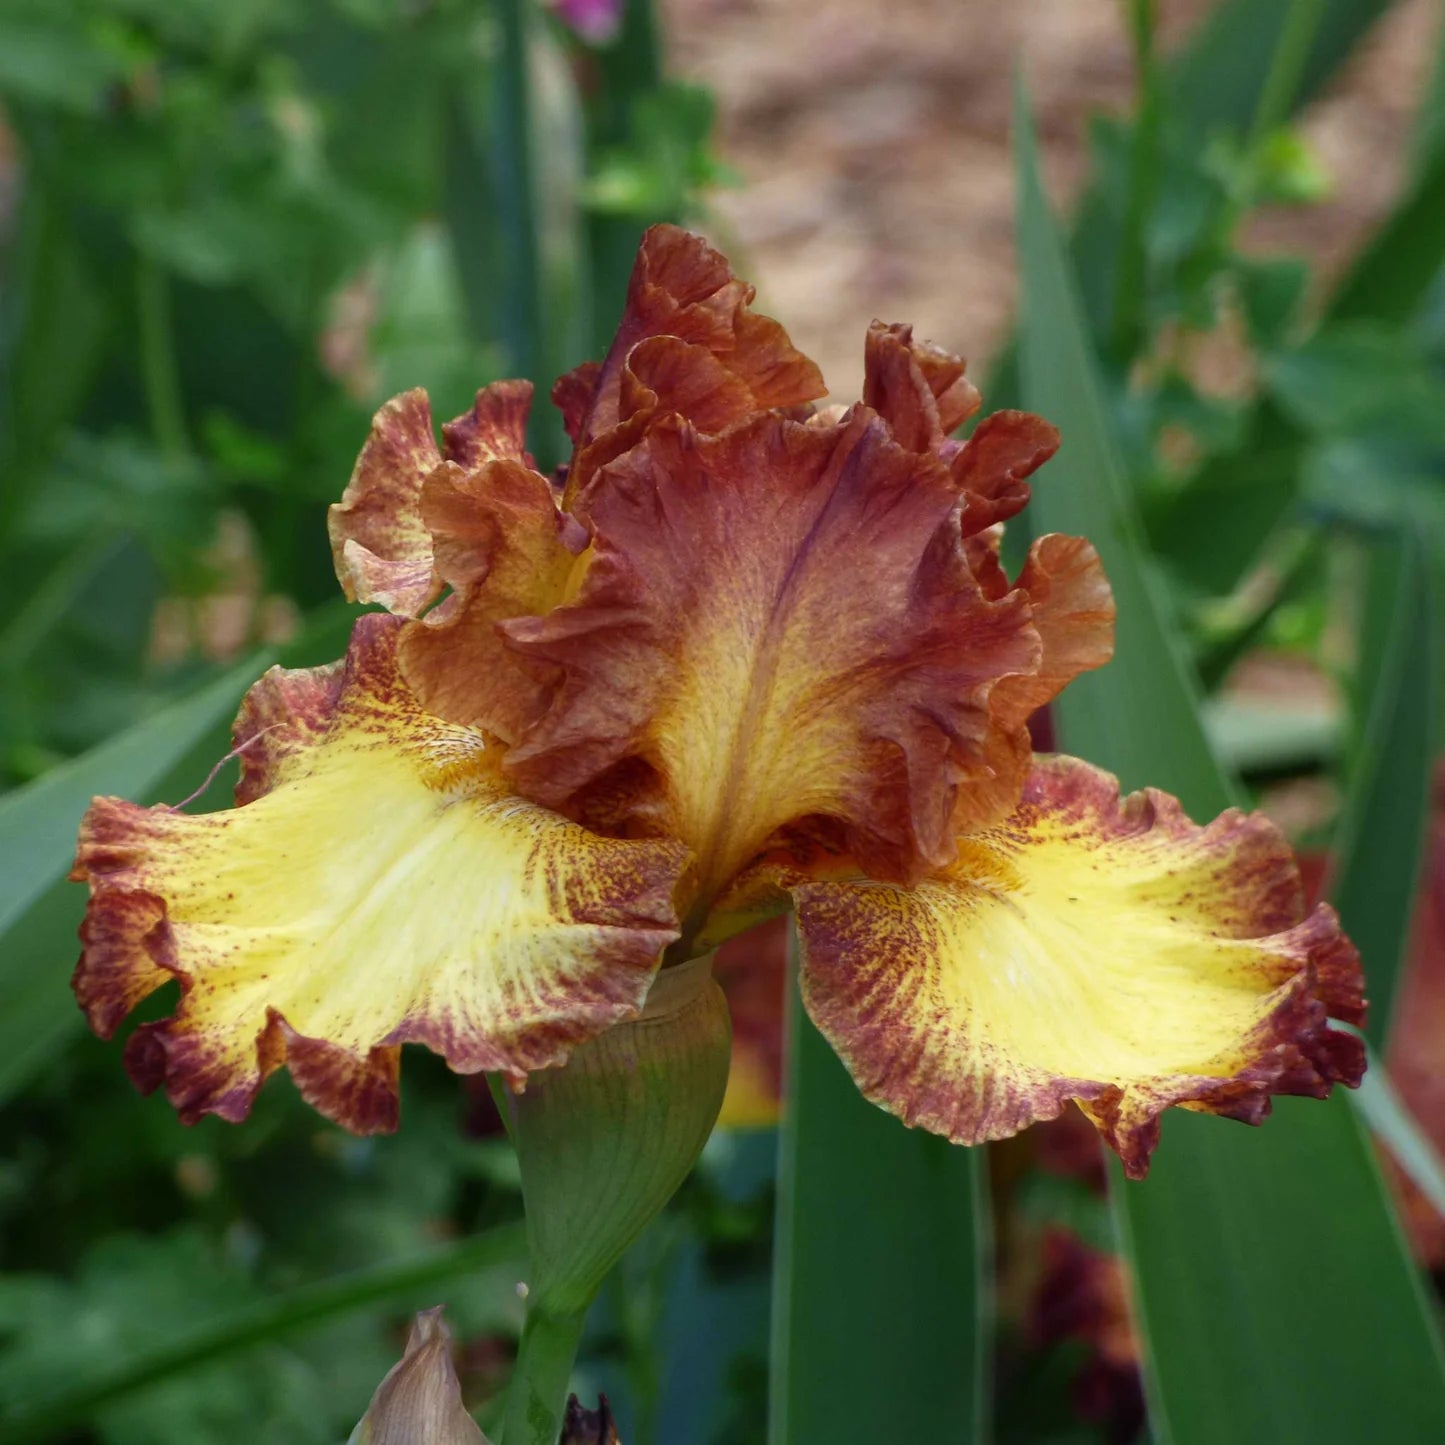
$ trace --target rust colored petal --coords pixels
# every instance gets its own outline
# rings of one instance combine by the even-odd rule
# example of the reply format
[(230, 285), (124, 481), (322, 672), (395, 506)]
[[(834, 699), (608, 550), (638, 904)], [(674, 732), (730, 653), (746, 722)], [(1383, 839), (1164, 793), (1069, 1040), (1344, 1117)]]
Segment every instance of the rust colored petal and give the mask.
[(435, 541), (437, 572), (453, 591), (445, 602), (405, 629), (400, 646), (403, 672), (427, 710), (454, 722), (484, 727), (510, 743), (540, 710), (550, 688), (550, 669), (531, 666), (504, 646), (496, 625), (503, 619), (547, 611), (561, 599), (585, 538), (579, 526), (557, 510), (550, 485), (541, 475), (516, 461), (495, 461), (472, 473), (447, 463), (437, 468), (422, 490), (421, 513)]
[[(820, 397), (826, 389), (816, 365), (795, 349), (779, 323), (748, 311), (755, 289), (734, 276), (726, 259), (700, 237), (671, 225), (656, 225), (644, 234), (630, 281), (622, 318), (609, 353), (596, 373), (592, 394), (574, 435), (579, 442), (589, 441), (614, 428), (622, 419), (621, 404), (625, 367), (635, 346), (650, 337), (669, 336), (698, 347), (716, 358), (746, 389), (754, 409), (794, 406)], [(571, 373), (562, 386), (563, 416), (579, 417), (578, 382), (590, 374)]]
[(712, 897), (777, 831), (802, 819), (834, 819), (846, 846), (873, 873), (904, 879), (952, 855), (949, 809), (960, 784), (985, 768), (989, 689), (1001, 674), (1034, 668), (1040, 649), (1023, 593), (992, 603), (982, 596), (964, 561), (952, 483), (939, 460), (902, 450), (876, 415), (862, 409), (834, 425), (803, 425), (771, 414), (717, 436), (703, 435), (675, 419), (655, 424), (641, 444), (605, 469), (591, 496), (592, 559), (575, 601), (546, 616), (509, 623), (504, 629), (521, 655), (557, 666), (563, 676), (550, 707), (506, 763), (522, 792), (566, 811), (617, 766), (638, 759), (656, 776), (653, 796), (637, 800), (697, 854), (702, 893)]
[[(83, 822), (75, 874), (92, 889), (73, 988), (94, 1029), (107, 1037), (134, 1005), (171, 977), (180, 980), (181, 998), (173, 1017), (138, 1027), (127, 1044), (126, 1064), (143, 1091), (163, 1086), (185, 1122), (209, 1113), (242, 1120), (266, 1076), (286, 1063), (302, 1095), (327, 1117), (361, 1134), (394, 1128), (399, 1045), (423, 1042), (459, 1072), (502, 1070), (519, 1086), (529, 1071), (563, 1062), (573, 1047), (640, 1008), (664, 946), (675, 937), (672, 895), (686, 857), (676, 844), (608, 841), (509, 792), (483, 734), (425, 715), (401, 681), (394, 656), (399, 621), (372, 614), (358, 621), (329, 723), (301, 717), (238, 810), (194, 816), (102, 797)], [(263, 682), (265, 715), (276, 716), (287, 697), (311, 708), (320, 694), (282, 678)]]
[(1043, 650), (1036, 672), (1001, 679), (993, 694), (994, 709), (1006, 728), (1023, 723), (1030, 713), (1056, 697), (1076, 676), (1106, 664), (1113, 655), (1115, 610), (1112, 592), (1095, 548), (1085, 539), (1051, 533), (1036, 540), (1014, 585), (1027, 593)]
[(1204, 828), (1191, 823), (1174, 800), (1151, 789), (1120, 801), (1114, 778), (1074, 759), (1039, 760), (1017, 814), (1004, 828), (964, 840), (954, 865), (908, 892), (885, 884), (808, 883), (796, 887), (805, 1003), (867, 1097), (912, 1123), (967, 1144), (1008, 1136), (1076, 1101), (1120, 1156), (1130, 1177), (1144, 1177), (1166, 1107), (1180, 1105), (1258, 1124), (1277, 1093), (1325, 1096), (1335, 1082), (1358, 1084), (1365, 1062), (1359, 1039), (1328, 1027), (1330, 1017), (1358, 1024), (1363, 1013), (1358, 957), (1326, 905), (1307, 915), (1291, 850), (1271, 822), (1230, 810)]
[(1045, 1232), (1027, 1319), (1027, 1335), (1036, 1347), (1048, 1347), (1070, 1340), (1084, 1347), (1081, 1361), (1077, 1349), (1070, 1351), (1073, 1378), (1069, 1394), (1078, 1417), (1107, 1426), (1103, 1439), (1137, 1440), (1145, 1424), (1144, 1401), (1139, 1372), (1140, 1349), (1133, 1323), (1134, 1310), (1127, 1271), (1119, 1255), (1098, 1251), (1067, 1230), (1051, 1227)]
[(965, 554), (985, 596), (995, 599), (1018, 592), (1027, 596), (1043, 650), (1033, 670), (1001, 676), (989, 696), (994, 727), (986, 747), (988, 769), (959, 788), (952, 823), (957, 833), (978, 832), (1002, 822), (1018, 805), (1033, 757), (1027, 721), (1080, 673), (1104, 665), (1112, 655), (1115, 611), (1111, 591), (1095, 549), (1085, 540), (1054, 533), (1036, 540), (1016, 582), (1010, 583), (998, 558), (1000, 524), (963, 539)]
[(977, 389), (965, 378), (965, 361), (928, 342), (914, 341), (911, 325), (887, 324), (875, 320), (870, 326), (865, 340), (865, 373), (863, 401), (887, 420), (897, 441), (909, 450), (924, 451), (939, 449), (951, 433), (978, 410), (980, 399)]
[(389, 400), (377, 413), (341, 501), (328, 510), (328, 528), (337, 576), (348, 599), (382, 605), (402, 615), (415, 615), (437, 595), (430, 539), (417, 509), (422, 483), (442, 458), (433, 431), (429, 400), (424, 390), (414, 389)]
[(532, 390), (528, 382), (501, 381), (481, 390), (471, 411), (443, 426), (444, 446), (438, 449), (427, 392), (417, 388), (391, 399), (378, 412), (341, 500), (329, 509), (328, 526), (336, 572), (348, 599), (379, 604), (402, 616), (417, 616), (441, 591), (434, 564), (432, 538), (419, 509), (423, 486), (433, 470), (445, 457), (470, 470), (494, 458), (524, 458), (524, 437)]
[[(951, 826), (956, 835), (984, 831), (1003, 823), (1018, 807), (1033, 765), (1034, 749), (1028, 726), (1021, 722), (1003, 725), (998, 716), (995, 702), (995, 715), (981, 752), (981, 767), (977, 775), (969, 778), (959, 787), (954, 803)], [(996, 684), (991, 700), (1007, 682), (1024, 675), (1013, 674)], [(1016, 710), (1008, 707), (1009, 717), (1016, 716)]]
[(601, 371), (601, 362), (587, 361), (562, 376), (553, 384), (550, 395), (552, 402), (562, 412), (565, 431), (572, 442), (577, 443), (580, 439)]
[(983, 592), (990, 600), (996, 600), (1007, 594), (1013, 587), (1002, 564), (1001, 551), (1004, 529), (1001, 523), (964, 536), (964, 549), (969, 565)]
[(1031, 494), (1027, 478), (1054, 455), (1061, 441), (1057, 429), (1044, 419), (1020, 411), (1004, 410), (982, 419), (971, 438), (952, 454), (949, 467), (966, 498), (963, 520), (964, 534), (977, 532), (1016, 515), (1025, 507)]
[(783, 1039), (790, 919), (780, 916), (769, 920), (728, 941), (718, 949), (713, 971), (726, 997), (732, 1024), (732, 1056), (726, 1092), (718, 1122), (723, 1127), (748, 1128), (775, 1125), (780, 1115), (783, 1080)]
[(745, 379), (729, 369), (725, 359), (720, 359), (704, 347), (669, 335), (645, 339), (634, 347), (624, 368), (619, 407), (622, 420), (641, 412), (671, 411), (684, 416), (701, 431), (717, 431), (761, 409)]
[(525, 451), (526, 430), (533, 396), (532, 382), (524, 380), (504, 380), (492, 384), (478, 392), (471, 410), (443, 425), (443, 458), (469, 472), (496, 460), (530, 461)]

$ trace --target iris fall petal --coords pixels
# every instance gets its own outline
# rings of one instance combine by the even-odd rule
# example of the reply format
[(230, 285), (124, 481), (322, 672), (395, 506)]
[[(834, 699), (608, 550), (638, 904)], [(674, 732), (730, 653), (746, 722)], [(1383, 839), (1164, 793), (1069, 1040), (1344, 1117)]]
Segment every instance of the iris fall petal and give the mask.
[(1008, 1136), (1078, 1100), (1135, 1178), (1144, 1176), (1165, 1107), (1179, 1105), (1259, 1123), (1276, 1093), (1324, 1096), (1335, 1082), (1357, 1084), (1365, 1064), (1359, 1039), (1329, 1027), (1329, 1018), (1358, 1023), (1363, 1011), (1358, 957), (1326, 905), (1306, 916), (1297, 870), (1285, 841), (1269, 821), (1230, 810), (1205, 828), (1190, 823), (1175, 800), (1151, 790), (1121, 800), (1112, 777), (1071, 758), (1038, 760), (1018, 812), (1004, 828), (963, 840), (956, 864), (910, 891), (882, 884), (805, 883), (794, 888), (804, 953), (802, 981), (806, 1006), (868, 1097), (912, 1123), (967, 1143)]
[[(285, 1062), (303, 1095), (324, 1114), (358, 1133), (394, 1128), (399, 1045), (426, 1043), (458, 1071), (502, 1070), (520, 1085), (528, 1071), (562, 1062), (575, 1045), (640, 1009), (664, 946), (675, 937), (672, 894), (686, 857), (677, 843), (607, 840), (514, 795), (502, 782), (483, 734), (423, 714), (401, 680), (394, 660), (398, 621), (375, 615), (359, 620), (342, 676), (328, 669), (315, 684), (273, 672), (247, 717), (277, 717), (292, 699), (313, 712), (275, 730), (263, 771), (253, 773), (247, 806), (198, 817), (111, 799), (96, 799), (83, 826), (75, 874), (92, 888), (74, 989), (94, 1028), (107, 1037), (136, 1003), (173, 976), (182, 987), (174, 1017), (137, 1028), (127, 1047), (127, 1064), (142, 1089), (164, 1086), (184, 1120), (208, 1113), (243, 1119), (264, 1077)], [(334, 704), (323, 726), (318, 712), (328, 695)]]

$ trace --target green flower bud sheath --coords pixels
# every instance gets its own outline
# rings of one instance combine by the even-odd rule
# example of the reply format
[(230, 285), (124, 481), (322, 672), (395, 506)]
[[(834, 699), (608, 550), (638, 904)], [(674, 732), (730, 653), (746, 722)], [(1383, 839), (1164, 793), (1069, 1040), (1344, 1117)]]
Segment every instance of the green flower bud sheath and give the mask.
[(503, 1430), (504, 1445), (557, 1445), (571, 1370), (585, 1315), (609, 1270), (672, 1196), (695, 1162), (716, 1120), (725, 1090), (730, 1052), (730, 1026), (725, 1000), (711, 973), (711, 954), (660, 971), (641, 1014), (579, 1047), (563, 1068), (536, 1073), (512, 1103), (512, 1125), (520, 1163), (532, 1270), (527, 1315)]

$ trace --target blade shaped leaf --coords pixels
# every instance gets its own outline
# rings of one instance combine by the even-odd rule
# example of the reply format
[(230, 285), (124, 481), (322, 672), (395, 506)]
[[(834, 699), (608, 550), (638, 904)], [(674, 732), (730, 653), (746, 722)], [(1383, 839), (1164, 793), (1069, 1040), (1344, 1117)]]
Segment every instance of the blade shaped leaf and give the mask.
[[(1220, 129), (1245, 130), (1254, 122), (1268, 86), (1280, 42), (1302, 5), (1302, 0), (1227, 0), (1215, 7), (1172, 64), (1168, 87), (1176, 114), (1201, 139)], [(1309, 100), (1349, 55), (1369, 28), (1389, 9), (1393, 0), (1304, 0), (1318, 9), (1309, 38), (1309, 46), (1299, 65), (1285, 106), (1288, 110)]]
[(1368, 1073), (1353, 1098), (1359, 1112), (1376, 1138), (1387, 1147), (1409, 1177), (1438, 1213), (1445, 1215), (1445, 1163), (1408, 1110), (1379, 1059), (1372, 1054)]
[(982, 1182), (984, 1151), (958, 1148), (920, 1130), (911, 1130), (864, 1100), (832, 1050), (807, 1017), (794, 989), (790, 993), (788, 1093), (781, 1133), (775, 1246), (769, 1439), (772, 1445), (837, 1445), (841, 1441), (947, 1441), (967, 1445), (984, 1440), (984, 1387), (987, 1211)]
[[(1407, 946), (1429, 815), (1437, 701), (1435, 610), (1430, 574), (1412, 534), (1375, 543), (1371, 589), (1385, 594), (1366, 614), (1367, 622), (1382, 613), (1388, 624), (1374, 685), (1366, 695), (1372, 703), (1335, 849), (1336, 871), (1331, 894), (1351, 937), (1359, 948), (1366, 972), (1370, 1009), (1366, 1035), (1378, 1050), (1385, 1048)], [(1378, 633), (1367, 633), (1360, 641), (1366, 654), (1381, 647)]]
[[(1170, 1118), (1148, 1182), (1128, 1185), (1114, 1175), (1113, 1206), (1134, 1279), (1155, 1437), (1178, 1445), (1232, 1445), (1241, 1440), (1354, 1443), (1378, 1435), (1421, 1441), (1445, 1436), (1445, 1368), (1418, 1276), (1406, 1254), (1367, 1140), (1348, 1101), (1338, 1096), (1326, 1102), (1285, 1100), (1261, 1131), (1198, 1115)], [(1068, 262), (1042, 189), (1029, 115), (1021, 91), (1015, 123), (1020, 193), (1019, 227), (1023, 298), (1020, 352), (1025, 404), (1061, 426), (1065, 445), (1038, 487), (1036, 525), (1090, 535), (1104, 558), (1119, 602), (1118, 650), (1111, 666), (1076, 683), (1060, 700), (1058, 723), (1067, 747), (1118, 773), (1129, 788), (1148, 782), (1175, 792), (1195, 816), (1208, 816), (1236, 799), (1235, 789), (1208, 752), (1167, 599), (1150, 570), (1123, 484)]]
[[(67, 882), (79, 821), (93, 796), (111, 794), (145, 800), (178, 800), (194, 791), (229, 746), (229, 726), (243, 693), (275, 656), (255, 654), (206, 686), (0, 801), (0, 944), (0, 1103), (12, 1096), (52, 1052), (84, 1026), (68, 985), (85, 898), (83, 888)], [(279, 651), (286, 666), (303, 666), (330, 659), (344, 650), (353, 609), (338, 606), (320, 609), (297, 639)], [(227, 792), (221, 787), (198, 806), (225, 806)]]

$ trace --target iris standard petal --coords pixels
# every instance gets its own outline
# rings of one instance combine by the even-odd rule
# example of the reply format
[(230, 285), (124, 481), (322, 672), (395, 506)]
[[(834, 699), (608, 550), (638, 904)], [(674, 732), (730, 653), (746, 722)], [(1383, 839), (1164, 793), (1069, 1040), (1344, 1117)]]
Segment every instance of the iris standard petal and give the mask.
[(630, 280), (624, 311), (608, 354), (601, 364), (588, 363), (559, 379), (552, 393), (577, 449), (568, 471), (564, 505), (572, 510), (598, 469), (633, 445), (657, 411), (674, 410), (707, 431), (767, 409), (799, 407), (823, 395), (826, 388), (817, 365), (795, 348), (780, 323), (749, 310), (755, 288), (735, 277), (726, 259), (700, 237), (670, 225), (656, 225), (644, 233)]
[(886, 324), (876, 320), (870, 325), (865, 342), (864, 402), (885, 418), (898, 442), (909, 450), (926, 451), (940, 449), (950, 434), (977, 411), (982, 401), (978, 390), (965, 376), (966, 362), (933, 344), (915, 340), (910, 324)]
[(1027, 479), (1057, 452), (1061, 435), (1051, 423), (1029, 413), (1007, 409), (983, 418), (967, 441), (950, 450), (949, 463), (955, 482), (966, 497), (962, 527), (967, 536), (1013, 517), (1023, 510), (1032, 494)]
[(1078, 675), (1105, 665), (1113, 655), (1116, 611), (1112, 592), (1096, 549), (1085, 539), (1052, 533), (1036, 539), (1013, 586), (1027, 593), (1043, 649), (1036, 671), (1001, 679), (993, 696), (994, 712), (1005, 728), (1024, 721), (1030, 713), (1050, 702)]
[(776, 320), (750, 311), (755, 289), (734, 275), (725, 257), (698, 236), (671, 225), (655, 225), (644, 234), (629, 283), (623, 314), (609, 352), (599, 369), (582, 434), (590, 438), (617, 424), (623, 369), (633, 348), (646, 338), (667, 335), (705, 348), (745, 384), (757, 409), (792, 406), (815, 399), (827, 390), (817, 366), (792, 345), (785, 330)]
[(1163, 1109), (1175, 1104), (1259, 1123), (1276, 1093), (1326, 1095), (1334, 1082), (1358, 1083), (1365, 1062), (1358, 1038), (1329, 1028), (1329, 1018), (1358, 1023), (1363, 1011), (1358, 957), (1326, 905), (1306, 916), (1297, 870), (1285, 840), (1268, 820), (1229, 811), (1204, 828), (1191, 823), (1174, 800), (1151, 789), (1120, 800), (1114, 778), (1074, 759), (1039, 759), (1017, 813), (1004, 828), (963, 840), (956, 864), (908, 892), (885, 884), (805, 883), (794, 887), (803, 949), (802, 984), (806, 1006), (868, 1097), (911, 1123), (968, 1144), (1009, 1135), (1077, 1100), (1136, 1178), (1145, 1174)]
[[(271, 674), (241, 718), (275, 718), (265, 764), (251, 774), (246, 807), (199, 816), (98, 798), (83, 823), (75, 876), (92, 888), (74, 989), (96, 1032), (108, 1037), (136, 1003), (174, 976), (182, 990), (174, 1016), (136, 1029), (127, 1046), (127, 1065), (143, 1090), (163, 1085), (185, 1120), (210, 1112), (239, 1121), (268, 1073), (286, 1062), (302, 1094), (321, 1112), (358, 1133), (394, 1128), (399, 1044), (425, 1043), (459, 1071), (502, 1070), (520, 1086), (529, 1070), (559, 1063), (579, 1043), (640, 1009), (664, 946), (674, 938), (673, 891), (686, 857), (675, 843), (609, 841), (514, 795), (502, 782), (484, 735), (424, 714), (402, 682), (394, 658), (398, 621), (377, 614), (359, 620), (342, 674)], [(293, 700), (301, 711), (289, 725), (282, 714)]]
[(875, 874), (907, 879), (951, 854), (950, 808), (961, 782), (987, 768), (988, 692), (999, 675), (1033, 670), (1041, 651), (1023, 592), (993, 603), (983, 597), (967, 566), (958, 530), (956, 493), (941, 461), (899, 448), (880, 419), (862, 408), (837, 423), (804, 425), (770, 414), (709, 437), (674, 419), (657, 422), (642, 443), (601, 473), (589, 501), (592, 559), (575, 601), (547, 615), (503, 626), (520, 655), (560, 668), (563, 678), (547, 711), (508, 757), (507, 767), (522, 792), (584, 817), (589, 789), (608, 789), (619, 768), (632, 770), (633, 808), (696, 852), (701, 896), (708, 901), (779, 830), (810, 819), (831, 820), (845, 847)]
[(558, 510), (548, 480), (517, 461), (496, 461), (470, 472), (450, 463), (440, 464), (424, 484), (419, 510), (433, 537), (437, 572), (452, 591), (444, 601), (404, 630), (399, 648), (404, 674), (427, 710), (453, 721), (482, 727), (508, 742), (516, 740), (530, 720), (540, 712), (553, 683), (552, 669), (531, 667), (505, 646), (496, 626), (503, 619), (545, 612), (562, 600), (587, 537), (581, 526)]
[(328, 527), (337, 575), (349, 600), (379, 603), (398, 615), (417, 616), (441, 591), (434, 565), (432, 537), (420, 511), (421, 489), (434, 468), (445, 458), (469, 471), (495, 458), (521, 459), (532, 390), (528, 382), (502, 381), (480, 390), (472, 409), (443, 427), (443, 446), (438, 448), (427, 392), (416, 388), (391, 399), (378, 411), (341, 501), (329, 508)]
[(998, 824), (1015, 809), (1031, 766), (1032, 746), (1026, 722), (1029, 716), (1055, 698), (1078, 674), (1104, 665), (1113, 653), (1115, 610), (1112, 593), (1095, 548), (1083, 539), (1052, 533), (1036, 540), (1016, 581), (1010, 583), (997, 554), (1002, 524), (964, 538), (964, 549), (985, 596), (1001, 598), (1016, 590), (1028, 595), (1032, 621), (1041, 641), (1041, 653), (1034, 671), (1001, 676), (989, 696), (994, 727), (985, 750), (991, 771), (960, 788), (954, 807), (953, 824), (957, 834), (977, 832)]

